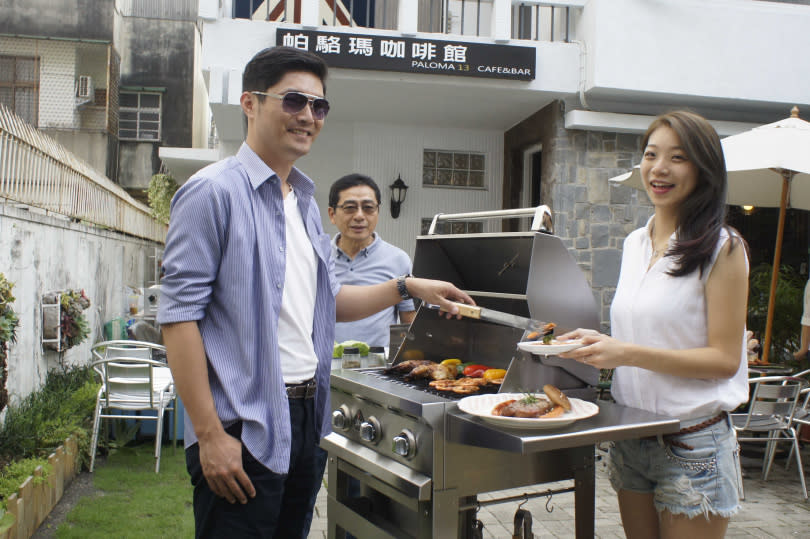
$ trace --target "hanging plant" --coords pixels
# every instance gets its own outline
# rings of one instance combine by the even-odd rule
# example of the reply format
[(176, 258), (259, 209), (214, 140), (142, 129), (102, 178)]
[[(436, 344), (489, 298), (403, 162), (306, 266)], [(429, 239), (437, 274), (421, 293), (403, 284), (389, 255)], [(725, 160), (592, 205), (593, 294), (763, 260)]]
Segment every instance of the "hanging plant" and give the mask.
[(150, 180), (147, 194), (149, 205), (152, 210), (152, 216), (167, 225), (169, 221), (170, 209), (171, 200), (179, 186), (171, 175), (158, 173), (152, 176)]
[(19, 323), (18, 317), (10, 304), (15, 301), (12, 291), (14, 284), (7, 280), (4, 275), (0, 272), (0, 412), (4, 409), (8, 403), (7, 382), (8, 373), (7, 366), (7, 345), (16, 342), (16, 330)]
[(90, 332), (89, 324), (82, 312), (90, 306), (90, 301), (85, 294), (84, 289), (79, 292), (70, 289), (61, 295), (62, 313), (61, 320), (63, 349), (68, 349), (84, 341)]
[[(83, 313), (90, 305), (90, 301), (85, 294), (84, 290), (67, 290), (62, 292), (46, 295), (44, 299), (44, 304), (51, 305), (59, 303), (59, 316), (58, 321), (55, 315), (55, 311), (43, 309), (43, 333), (45, 338), (54, 341), (45, 343), (46, 347), (59, 351), (64, 351), (84, 341), (90, 333), (90, 327)], [(60, 331), (56, 333), (58, 324)], [(59, 334), (59, 341), (55, 340)]]

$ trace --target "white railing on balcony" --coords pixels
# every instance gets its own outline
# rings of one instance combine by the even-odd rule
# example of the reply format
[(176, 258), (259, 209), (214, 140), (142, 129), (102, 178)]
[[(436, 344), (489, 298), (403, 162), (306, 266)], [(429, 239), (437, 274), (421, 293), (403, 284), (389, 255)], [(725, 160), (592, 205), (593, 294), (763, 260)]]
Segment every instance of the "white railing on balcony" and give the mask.
[(129, 17), (149, 18), (167, 20), (196, 21), (198, 10), (198, 0), (116, 0), (116, 8), (122, 16)]
[(586, 0), (230, 0), (226, 17), (301, 24), (322, 23), (331, 26), (365, 27), (410, 32), (414, 29), (404, 27), (415, 23), (418, 32), (545, 41), (570, 41), (571, 10), (583, 8)]
[(104, 227), (134, 236), (159, 242), (165, 242), (166, 226), (153, 218), (148, 207), (136, 201), (123, 189), (79, 159), (50, 137), (37, 130), (0, 104), (0, 197), (19, 203)]

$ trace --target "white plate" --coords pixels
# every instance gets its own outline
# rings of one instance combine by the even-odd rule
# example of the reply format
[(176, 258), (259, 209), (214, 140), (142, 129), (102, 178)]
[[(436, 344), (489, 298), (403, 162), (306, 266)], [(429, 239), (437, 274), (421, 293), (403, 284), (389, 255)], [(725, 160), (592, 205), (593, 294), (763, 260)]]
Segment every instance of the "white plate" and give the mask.
[(561, 353), (576, 349), (584, 346), (581, 340), (561, 341), (554, 341), (550, 344), (544, 344), (539, 340), (537, 341), (526, 341), (518, 343), (518, 347), (522, 350), (535, 354), (542, 355), (552, 355)]
[[(502, 393), (500, 394), (479, 395), (462, 398), (458, 403), (459, 409), (465, 412), (479, 417), (485, 421), (501, 426), (525, 429), (547, 429), (565, 426), (578, 420), (594, 416), (600, 411), (596, 404), (574, 398), (569, 398), (572, 406), (572, 410), (564, 413), (562, 416), (554, 418), (524, 418), (493, 416), (491, 412), (496, 405), (507, 400), (525, 398), (525, 393)], [(546, 398), (544, 394), (535, 395), (541, 398)]]

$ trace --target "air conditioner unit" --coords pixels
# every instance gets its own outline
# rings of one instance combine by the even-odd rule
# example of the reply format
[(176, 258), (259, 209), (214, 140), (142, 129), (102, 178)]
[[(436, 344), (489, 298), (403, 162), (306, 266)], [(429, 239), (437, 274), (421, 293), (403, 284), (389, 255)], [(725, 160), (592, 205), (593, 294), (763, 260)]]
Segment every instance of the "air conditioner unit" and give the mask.
[(88, 100), (93, 99), (94, 95), (94, 91), (93, 82), (91, 76), (83, 75), (78, 77), (76, 84), (76, 97), (79, 99), (84, 99)]

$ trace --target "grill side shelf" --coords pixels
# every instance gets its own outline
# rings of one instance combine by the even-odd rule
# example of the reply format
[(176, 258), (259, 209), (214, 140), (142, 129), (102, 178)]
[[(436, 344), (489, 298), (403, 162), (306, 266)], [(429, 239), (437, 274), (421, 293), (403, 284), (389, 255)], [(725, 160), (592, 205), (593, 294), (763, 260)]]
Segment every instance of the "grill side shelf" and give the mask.
[(600, 412), (596, 416), (578, 421), (570, 425), (556, 429), (539, 431), (505, 428), (490, 424), (479, 418), (456, 409), (449, 410), (447, 416), (447, 439), (452, 442), (522, 454), (528, 454), (545, 451), (590, 445), (601, 442), (637, 438), (677, 432), (680, 424), (677, 418), (659, 415), (609, 402), (599, 401)]

